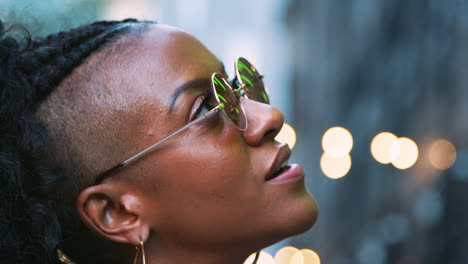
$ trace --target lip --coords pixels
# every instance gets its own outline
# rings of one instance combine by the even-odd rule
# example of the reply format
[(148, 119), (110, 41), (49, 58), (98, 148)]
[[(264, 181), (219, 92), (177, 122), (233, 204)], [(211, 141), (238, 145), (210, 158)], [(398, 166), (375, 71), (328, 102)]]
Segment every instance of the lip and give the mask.
[(276, 184), (282, 184), (291, 182), (295, 182), (299, 180), (304, 178), (304, 171), (302, 167), (300, 165), (296, 164), (291, 164), (288, 169), (282, 172), (282, 173), (268, 181), (267, 182), (267, 183)]
[(282, 167), (282, 164), (289, 159), (291, 155), (291, 151), (288, 145), (286, 144), (282, 144), (278, 151), (267, 175), (265, 175), (264, 180), (267, 181), (271, 181), (278, 177), (279, 177), (279, 175), (274, 178), (270, 179), (269, 178)]

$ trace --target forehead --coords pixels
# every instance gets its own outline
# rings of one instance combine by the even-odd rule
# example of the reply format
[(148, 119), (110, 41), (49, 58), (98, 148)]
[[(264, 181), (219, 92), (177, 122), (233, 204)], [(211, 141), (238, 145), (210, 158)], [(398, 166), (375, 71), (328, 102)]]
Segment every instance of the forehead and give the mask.
[(141, 44), (141, 50), (164, 65), (167, 71), (176, 72), (180, 70), (193, 72), (204, 68), (211, 67), (218, 68), (219, 60), (201, 43), (193, 36), (177, 28), (167, 25), (158, 24), (154, 25), (151, 25), (143, 37)]
[(143, 99), (151, 101), (153, 105), (157, 105), (161, 108), (167, 108), (172, 95), (178, 87), (190, 81), (201, 78), (209, 78), (213, 72), (219, 71), (221, 63), (207, 48), (191, 35), (181, 30), (171, 26), (160, 24), (155, 24), (149, 26), (144, 32), (135, 37), (130, 37), (124, 41), (125, 48), (119, 54), (111, 55), (114, 59), (108, 60), (107, 66), (110, 71), (112, 82), (120, 94), (124, 93), (128, 99), (133, 98)]

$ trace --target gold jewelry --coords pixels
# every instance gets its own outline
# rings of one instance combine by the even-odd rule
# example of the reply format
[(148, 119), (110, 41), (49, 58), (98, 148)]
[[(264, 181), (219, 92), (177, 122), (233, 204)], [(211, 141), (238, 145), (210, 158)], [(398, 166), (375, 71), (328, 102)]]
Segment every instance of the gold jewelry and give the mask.
[(146, 264), (146, 259), (144, 247), (144, 242), (142, 241), (140, 241), (140, 247), (137, 246), (136, 249), (136, 253), (133, 264), (137, 264), (138, 257), (140, 250), (141, 247), (141, 260), (142, 258), (141, 264)]
[(60, 263), (67, 264), (75, 264), (63, 251), (58, 248), (57, 247), (56, 252), (57, 258)]

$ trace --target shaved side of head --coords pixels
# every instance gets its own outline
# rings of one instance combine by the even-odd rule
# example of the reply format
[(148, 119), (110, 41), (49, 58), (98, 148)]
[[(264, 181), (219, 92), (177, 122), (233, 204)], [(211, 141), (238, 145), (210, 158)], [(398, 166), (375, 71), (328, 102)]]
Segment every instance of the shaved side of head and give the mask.
[(91, 184), (99, 173), (113, 166), (128, 154), (132, 147), (128, 144), (132, 135), (124, 133), (129, 130), (118, 129), (127, 126), (135, 127), (140, 124), (141, 120), (135, 119), (135, 111), (127, 107), (130, 98), (123, 93), (116, 90), (125, 91), (125, 85), (130, 85), (122, 81), (125, 73), (126, 58), (132, 58), (125, 53), (132, 52), (131, 46), (138, 42), (144, 25), (134, 25), (135, 29), (109, 43), (91, 56), (60, 83), (53, 93), (40, 105), (35, 115), (38, 120), (45, 125), (48, 131), (55, 158), (53, 162), (65, 168), (68, 175), (74, 175), (74, 184), (77, 188)]

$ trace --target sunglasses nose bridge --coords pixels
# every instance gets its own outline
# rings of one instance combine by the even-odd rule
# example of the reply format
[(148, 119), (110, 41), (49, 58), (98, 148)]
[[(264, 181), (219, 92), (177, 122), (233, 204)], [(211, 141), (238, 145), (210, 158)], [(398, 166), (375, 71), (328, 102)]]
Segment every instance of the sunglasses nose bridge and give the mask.
[(233, 92), (238, 98), (245, 97), (245, 93), (246, 95), (245, 91), (246, 85), (244, 85), (238, 88), (234, 89), (233, 88)]

